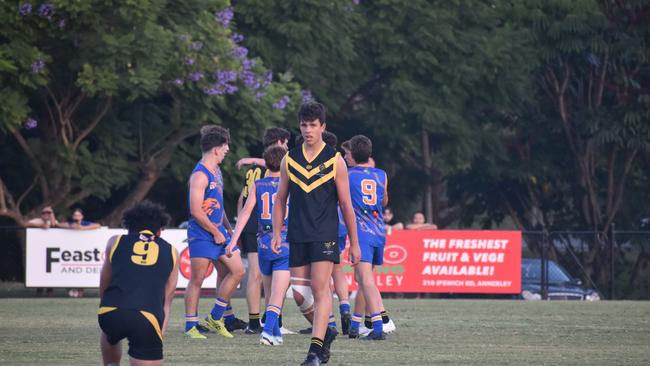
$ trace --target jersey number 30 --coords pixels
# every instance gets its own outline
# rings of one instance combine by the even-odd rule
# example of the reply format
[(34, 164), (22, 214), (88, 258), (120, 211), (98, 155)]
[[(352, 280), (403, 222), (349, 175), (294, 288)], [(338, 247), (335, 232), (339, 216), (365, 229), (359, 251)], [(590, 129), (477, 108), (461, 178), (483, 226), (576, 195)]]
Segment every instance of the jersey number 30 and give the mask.
[(159, 254), (159, 245), (152, 241), (150, 242), (139, 241), (134, 244), (133, 249), (133, 254), (131, 257), (132, 262), (137, 265), (148, 266), (154, 265), (157, 261)]
[(361, 182), (361, 188), (363, 196), (363, 202), (364, 204), (372, 206), (377, 204), (377, 200), (376, 181), (369, 179), (363, 179)]

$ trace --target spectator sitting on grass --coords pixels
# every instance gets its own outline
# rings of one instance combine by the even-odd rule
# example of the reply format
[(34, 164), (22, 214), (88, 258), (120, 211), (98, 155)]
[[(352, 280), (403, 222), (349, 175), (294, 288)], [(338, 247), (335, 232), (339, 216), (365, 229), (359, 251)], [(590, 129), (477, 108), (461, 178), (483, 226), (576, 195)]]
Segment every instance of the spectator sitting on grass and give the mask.
[(425, 215), (421, 212), (417, 211), (413, 216), (413, 222), (410, 224), (406, 224), (406, 229), (413, 230), (434, 230), (438, 229), (437, 225), (430, 223), (426, 223)]

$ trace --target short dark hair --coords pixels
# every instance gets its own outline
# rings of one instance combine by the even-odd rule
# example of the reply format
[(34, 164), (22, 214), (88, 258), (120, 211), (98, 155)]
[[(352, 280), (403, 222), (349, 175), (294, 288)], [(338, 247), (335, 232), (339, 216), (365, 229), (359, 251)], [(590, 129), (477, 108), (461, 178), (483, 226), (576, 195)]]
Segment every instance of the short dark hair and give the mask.
[(283, 128), (275, 127), (271, 127), (266, 129), (264, 133), (263, 141), (264, 149), (280, 141), (289, 140), (290, 136), (290, 132)]
[(168, 225), (170, 217), (165, 211), (163, 206), (160, 205), (147, 200), (144, 200), (129, 209), (123, 214), (122, 221), (124, 226), (130, 233), (145, 230), (150, 230), (155, 234), (162, 228)]
[(263, 156), (267, 168), (272, 172), (279, 172), (280, 168), (283, 157), (286, 155), (286, 150), (282, 146), (274, 145), (270, 146), (264, 151)]
[(335, 149), (338, 143), (338, 139), (336, 135), (333, 133), (328, 131), (324, 131), (323, 135), (322, 133), (322, 138), (325, 143), (329, 146)]
[(351, 149), (350, 140), (345, 140), (347, 141), (344, 141), (341, 145), (342, 148), (347, 150), (351, 151)]
[(203, 153), (207, 152), (213, 148), (221, 146), (230, 142), (230, 135), (228, 129), (224, 128), (220, 126), (211, 125), (209, 126), (203, 126), (201, 129), (200, 146)]
[(371, 140), (367, 137), (363, 135), (356, 135), (350, 139), (350, 149), (352, 156), (356, 163), (367, 163), (372, 154), (372, 144)]
[(321, 125), (326, 123), (326, 109), (322, 104), (315, 101), (308, 101), (301, 105), (298, 113), (298, 117), (299, 123), (304, 121), (309, 122), (319, 119)]

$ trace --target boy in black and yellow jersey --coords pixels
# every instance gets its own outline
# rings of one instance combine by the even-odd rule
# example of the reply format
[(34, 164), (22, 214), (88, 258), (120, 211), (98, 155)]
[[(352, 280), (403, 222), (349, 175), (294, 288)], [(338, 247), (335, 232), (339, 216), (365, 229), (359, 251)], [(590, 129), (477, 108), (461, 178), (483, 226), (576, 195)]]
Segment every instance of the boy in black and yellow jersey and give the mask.
[(131, 365), (162, 365), (163, 353), (163, 336), (167, 327), (178, 274), (178, 254), (173, 246), (159, 237), (162, 228), (168, 224), (169, 217), (160, 206), (145, 200), (124, 213), (123, 222), (128, 231), (128, 235), (118, 235), (110, 238), (106, 248), (105, 259), (100, 278), (100, 304), (98, 319), (102, 332), (100, 344), (104, 365), (118, 365), (122, 354), (120, 341), (126, 337), (129, 341), (129, 353)]
[(338, 232), (338, 205), (341, 207), (350, 240), (350, 262), (354, 265), (359, 261), (360, 255), (354, 212), (352, 207), (346, 165), (338, 152), (323, 142), (322, 135), (325, 130), (325, 108), (321, 103), (307, 102), (300, 107), (299, 116), (300, 130), (305, 142), (288, 152), (281, 164), (280, 177), (276, 199), (273, 209), (273, 230), (272, 247), (277, 253), (282, 243), (281, 232), (288, 196), (290, 196), (287, 240), (290, 245), (289, 265), (291, 270), (291, 276), (305, 279), (310, 282), (310, 290), (313, 294), (315, 311), (313, 322), (312, 338), (307, 357), (301, 365), (319, 365), (329, 361), (329, 348), (336, 335), (336, 330), (328, 327), (329, 316), (332, 310), (332, 299), (329, 285), (334, 263), (339, 263)]

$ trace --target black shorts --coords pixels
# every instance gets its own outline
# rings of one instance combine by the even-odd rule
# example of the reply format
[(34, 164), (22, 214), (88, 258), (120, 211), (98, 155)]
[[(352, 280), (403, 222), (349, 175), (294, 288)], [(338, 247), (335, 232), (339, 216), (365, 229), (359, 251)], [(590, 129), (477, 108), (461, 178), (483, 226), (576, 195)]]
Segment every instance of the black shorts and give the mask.
[(163, 360), (163, 348), (162, 335), (160, 331), (162, 323), (157, 317), (150, 313), (131, 309), (115, 309), (98, 315), (98, 320), (100, 327), (107, 337), (108, 342), (113, 346), (126, 337), (129, 343), (129, 348), (128, 352), (129, 356), (141, 360)]
[(329, 261), (339, 265), (340, 259), (339, 249), (336, 239), (335, 241), (319, 242), (290, 242), (289, 259), (289, 267), (298, 267), (321, 261)]
[(240, 247), (243, 254), (252, 253), (258, 253), (257, 233), (249, 233), (243, 232), (241, 235), (241, 245)]

